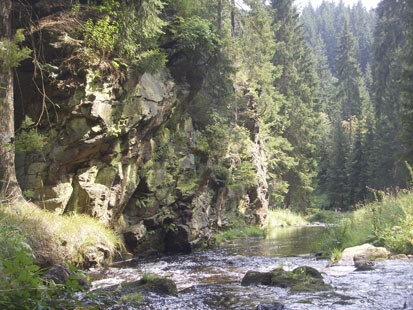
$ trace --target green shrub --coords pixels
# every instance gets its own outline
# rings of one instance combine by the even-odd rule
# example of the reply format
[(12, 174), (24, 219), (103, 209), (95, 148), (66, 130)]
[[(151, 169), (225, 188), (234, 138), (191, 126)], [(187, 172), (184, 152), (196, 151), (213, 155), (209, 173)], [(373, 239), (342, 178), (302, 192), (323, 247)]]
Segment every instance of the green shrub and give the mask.
[(41, 134), (38, 133), (36, 129), (31, 129), (27, 131), (25, 129), (16, 135), (15, 146), (15, 152), (18, 153), (35, 152), (41, 152), (46, 144), (46, 137)]

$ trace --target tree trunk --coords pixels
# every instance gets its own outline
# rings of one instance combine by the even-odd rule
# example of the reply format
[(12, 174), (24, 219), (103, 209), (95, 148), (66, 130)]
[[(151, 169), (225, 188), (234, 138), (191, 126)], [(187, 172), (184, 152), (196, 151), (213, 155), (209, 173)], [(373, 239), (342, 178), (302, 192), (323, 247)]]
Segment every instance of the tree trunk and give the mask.
[(222, 17), (223, 5), (222, 0), (218, 0), (218, 17), (217, 26), (220, 31), (222, 28)]
[(231, 34), (234, 39), (236, 36), (235, 17), (236, 9), (235, 4), (235, 0), (232, 0), (231, 3)]
[[(13, 78), (12, 71), (10, 70), (5, 71), (3, 64), (0, 71), (0, 183), (0, 200), (5, 201), (13, 201), (22, 197), (22, 193), (17, 181), (16, 176), (15, 169), (13, 141), (14, 137), (14, 108), (13, 85)], [(11, 40), (12, 36), (11, 22), (12, 0), (0, 0), (0, 37), (4, 40)]]

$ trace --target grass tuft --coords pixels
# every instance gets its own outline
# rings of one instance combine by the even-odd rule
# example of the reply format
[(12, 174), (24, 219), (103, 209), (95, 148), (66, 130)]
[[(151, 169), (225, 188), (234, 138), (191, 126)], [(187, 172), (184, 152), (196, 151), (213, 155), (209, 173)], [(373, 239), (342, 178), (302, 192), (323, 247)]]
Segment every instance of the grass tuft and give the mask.
[(84, 266), (87, 262), (88, 256), (98, 254), (104, 256), (97, 260), (108, 262), (111, 261), (117, 250), (121, 249), (121, 242), (116, 234), (95, 219), (85, 215), (60, 216), (45, 210), (41, 210), (35, 206), (26, 203), (24, 206), (0, 206), (0, 225), (16, 227), (23, 233), (27, 242), (33, 250), (36, 256), (36, 264), (43, 266), (49, 266), (57, 263), (68, 262), (77, 266)]

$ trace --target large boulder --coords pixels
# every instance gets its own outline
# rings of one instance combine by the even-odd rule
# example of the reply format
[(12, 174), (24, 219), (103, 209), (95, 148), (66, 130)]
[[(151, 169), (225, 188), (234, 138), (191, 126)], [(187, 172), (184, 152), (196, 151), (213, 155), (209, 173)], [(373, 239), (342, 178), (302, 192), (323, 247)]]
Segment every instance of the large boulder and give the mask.
[(343, 252), (340, 260), (336, 265), (343, 266), (352, 266), (356, 264), (359, 265), (369, 262), (380, 260), (388, 258), (390, 253), (383, 247), (376, 247), (372, 245), (368, 244), (363, 244), (363, 245), (347, 248)]

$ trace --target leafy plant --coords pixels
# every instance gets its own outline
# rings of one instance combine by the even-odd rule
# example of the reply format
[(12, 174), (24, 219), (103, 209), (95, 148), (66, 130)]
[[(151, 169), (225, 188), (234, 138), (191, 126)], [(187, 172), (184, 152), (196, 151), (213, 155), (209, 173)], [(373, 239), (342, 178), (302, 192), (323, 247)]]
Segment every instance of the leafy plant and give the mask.
[(31, 51), (29, 48), (25, 47), (22, 48), (18, 45), (26, 39), (23, 33), (24, 29), (18, 29), (14, 37), (11, 41), (4, 39), (0, 38), (0, 64), (1, 72), (6, 72), (13, 68), (18, 67), (21, 62), (26, 59), (30, 57)]
[(27, 131), (25, 129), (16, 135), (15, 146), (15, 152), (18, 153), (35, 152), (41, 152), (46, 144), (46, 137), (39, 133), (38, 133), (36, 129), (31, 129)]

